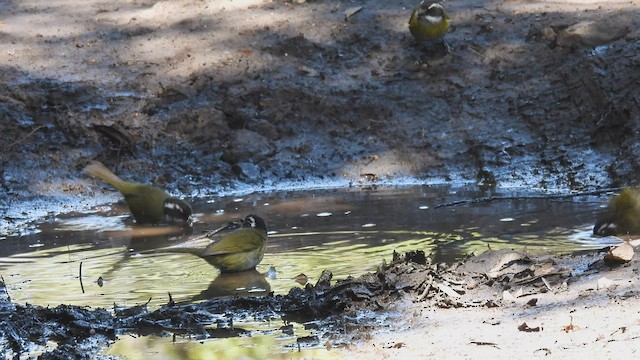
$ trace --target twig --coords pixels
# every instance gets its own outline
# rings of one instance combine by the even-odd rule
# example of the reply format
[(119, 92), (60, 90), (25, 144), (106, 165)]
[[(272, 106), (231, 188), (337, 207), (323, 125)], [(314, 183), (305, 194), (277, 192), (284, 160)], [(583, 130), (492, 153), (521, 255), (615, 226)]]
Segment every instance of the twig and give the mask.
[(85, 292), (82, 280), (82, 268), (83, 262), (80, 262), (79, 269), (79, 279), (81, 287), (82, 293), (84, 294)]
[(549, 291), (553, 292), (553, 290), (550, 284), (545, 278), (546, 277), (542, 277), (540, 278)]
[(39, 125), (29, 133), (22, 138), (17, 140), (5, 147), (4, 151), (6, 151), (13, 147), (14, 146), (22, 142), (31, 136), (37, 131), (44, 127), (43, 125)]
[(472, 199), (465, 199), (437, 205), (433, 208), (438, 208), (470, 204), (476, 204), (497, 201), (513, 200), (536, 199), (555, 199), (568, 198), (591, 195), (597, 195), (609, 192), (619, 191), (623, 189), (623, 187), (618, 187), (616, 188), (607, 188), (589, 191), (566, 194), (549, 194), (525, 196), (491, 196)]
[(427, 297), (428, 293), (432, 286), (432, 283), (430, 282), (426, 284), (425, 287), (424, 291), (418, 296), (417, 301), (422, 301), (423, 299)]
[(481, 346), (490, 346), (494, 347), (498, 349), (500, 349), (497, 344), (492, 342), (478, 341), (470, 341), (470, 344), (473, 344)]
[(4, 287), (5, 293), (6, 291), (8, 301), (11, 301), (11, 299), (10, 295), (8, 291), (7, 284), (2, 275), (0, 275), (0, 278)]

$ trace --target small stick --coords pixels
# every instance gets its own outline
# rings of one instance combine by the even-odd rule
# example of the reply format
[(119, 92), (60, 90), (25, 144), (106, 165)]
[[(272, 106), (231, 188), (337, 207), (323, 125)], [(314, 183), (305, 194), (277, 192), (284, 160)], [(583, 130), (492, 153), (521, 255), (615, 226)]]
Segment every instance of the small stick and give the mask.
[(80, 262), (79, 269), (79, 279), (81, 287), (82, 293), (84, 294), (85, 292), (82, 280), (82, 268), (83, 262)]
[(2, 283), (4, 286), (5, 291), (7, 295), (8, 301), (11, 301), (11, 299), (10, 295), (8, 291), (7, 284), (2, 275), (0, 275), (0, 280), (1, 278)]
[(521, 196), (493, 196), (470, 199), (465, 199), (437, 205), (432, 208), (437, 208), (448, 207), (452, 206), (470, 204), (485, 203), (494, 201), (507, 200), (538, 199), (555, 199), (568, 198), (591, 195), (598, 195), (609, 192), (619, 191), (623, 189), (621, 186), (616, 188), (608, 188), (589, 191), (567, 194), (553, 194), (543, 195)]
[(6, 146), (4, 150), (6, 151), (10, 149), (14, 146), (22, 142), (31, 136), (37, 131), (44, 127), (45, 126), (41, 125), (39, 126), (38, 126), (28, 134), (26, 135), (22, 138), (15, 141), (7, 146)]

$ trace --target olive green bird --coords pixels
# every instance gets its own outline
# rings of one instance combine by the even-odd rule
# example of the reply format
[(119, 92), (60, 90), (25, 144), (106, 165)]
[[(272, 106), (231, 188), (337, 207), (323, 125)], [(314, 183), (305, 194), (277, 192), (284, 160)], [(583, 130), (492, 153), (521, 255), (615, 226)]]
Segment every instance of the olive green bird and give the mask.
[(419, 41), (431, 41), (440, 40), (449, 51), (449, 46), (443, 37), (448, 31), (450, 24), (450, 19), (443, 6), (437, 2), (424, 0), (420, 3), (412, 13), (409, 22), (409, 29), (414, 38)]
[(214, 234), (220, 233), (221, 231), (238, 227), (236, 222), (230, 223), (226, 226), (206, 234), (202, 237), (197, 237), (187, 242), (158, 250), (168, 252), (177, 252), (190, 253), (202, 258), (212, 265), (217, 268), (223, 273), (231, 273), (252, 270), (262, 261), (266, 248), (268, 235), (265, 221), (260, 217), (256, 215), (247, 215), (238, 228), (224, 235), (218, 240), (210, 244), (204, 248), (201, 247), (202, 240), (211, 240)]
[(164, 191), (149, 185), (125, 181), (120, 178), (98, 161), (91, 161), (84, 169), (84, 173), (100, 179), (112, 186), (122, 193), (129, 208), (137, 223), (142, 224), (157, 224), (178, 221), (190, 222), (192, 213), (192, 207), (185, 201), (171, 196)]
[(636, 235), (640, 235), (640, 189), (636, 188), (625, 188), (617, 195), (611, 199), (607, 208), (595, 224), (593, 231), (594, 235), (602, 236), (625, 235), (629, 234)]

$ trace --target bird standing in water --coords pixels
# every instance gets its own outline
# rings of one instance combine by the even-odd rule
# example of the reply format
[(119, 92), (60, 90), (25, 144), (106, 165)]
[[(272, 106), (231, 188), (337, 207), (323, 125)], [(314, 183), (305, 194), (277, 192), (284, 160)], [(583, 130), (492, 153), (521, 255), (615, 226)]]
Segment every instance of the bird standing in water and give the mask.
[(439, 39), (449, 53), (450, 50), (448, 43), (444, 40), (444, 36), (448, 30), (450, 25), (450, 19), (443, 6), (437, 2), (423, 0), (412, 13), (409, 22), (409, 30), (416, 40), (421, 41), (436, 41)]
[(612, 198), (607, 208), (605, 213), (600, 216), (594, 227), (593, 231), (594, 235), (603, 236), (625, 235), (629, 234), (636, 235), (640, 235), (640, 193), (638, 188), (625, 188), (616, 196)]
[[(252, 270), (262, 261), (266, 248), (268, 235), (265, 221), (260, 217), (256, 215), (247, 215), (239, 226), (234, 222), (230, 223), (226, 226), (199, 237), (194, 238), (187, 242), (158, 250), (165, 252), (173, 252), (190, 253), (202, 258), (212, 265), (217, 268), (223, 273), (233, 273)], [(203, 249), (201, 246), (202, 240), (212, 240), (212, 236), (223, 231), (238, 228), (226, 234), (220, 239), (210, 244)]]
[(157, 224), (178, 221), (190, 222), (192, 213), (192, 207), (185, 201), (171, 196), (164, 191), (149, 185), (125, 181), (121, 179), (98, 161), (93, 161), (84, 168), (84, 172), (89, 175), (99, 178), (112, 186), (122, 193), (129, 208), (137, 223), (142, 224)]

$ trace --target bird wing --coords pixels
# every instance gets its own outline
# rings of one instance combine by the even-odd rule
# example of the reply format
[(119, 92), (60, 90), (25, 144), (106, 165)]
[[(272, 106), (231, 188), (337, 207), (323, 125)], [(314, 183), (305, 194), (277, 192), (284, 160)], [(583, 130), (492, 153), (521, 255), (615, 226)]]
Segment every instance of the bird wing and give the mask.
[(266, 235), (255, 229), (249, 228), (242, 228), (244, 229), (239, 229), (225, 236), (219, 241), (209, 245), (201, 252), (200, 256), (207, 256), (229, 254), (248, 252), (256, 249), (263, 245), (266, 239)]

